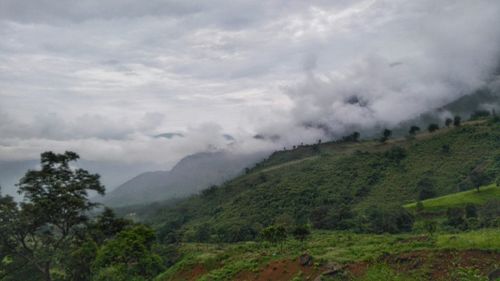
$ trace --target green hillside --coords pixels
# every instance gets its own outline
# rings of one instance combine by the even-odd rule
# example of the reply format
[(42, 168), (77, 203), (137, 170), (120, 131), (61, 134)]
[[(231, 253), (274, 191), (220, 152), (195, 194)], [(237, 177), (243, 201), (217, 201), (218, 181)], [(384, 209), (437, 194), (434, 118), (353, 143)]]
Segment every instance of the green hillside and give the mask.
[[(480, 206), (485, 204), (489, 201), (493, 199), (500, 200), (500, 188), (495, 184), (489, 186), (480, 188), (480, 192), (473, 190), (465, 191), (430, 199), (425, 200), (421, 201), (424, 207), (425, 211), (434, 211), (436, 212), (444, 210), (448, 208), (463, 207), (468, 204), (472, 204)], [(413, 210), (416, 208), (416, 203), (412, 203), (404, 206), (406, 208)]]
[[(472, 174), (477, 173), (490, 182), (495, 181), (500, 170), (500, 124), (493, 118), (468, 122), (459, 127), (443, 128), (433, 133), (423, 132), (412, 138), (391, 139), (385, 143), (373, 140), (366, 140), (358, 142), (325, 142), (321, 144), (301, 146), (289, 150), (276, 152), (243, 175), (220, 186), (211, 187), (200, 194), (175, 203), (122, 210), (128, 212), (133, 212), (135, 217), (157, 227), (161, 239), (179, 239), (185, 241), (211, 241), (220, 240), (228, 242), (254, 239), (263, 227), (277, 223), (300, 224), (317, 222), (319, 228), (330, 229), (354, 229), (365, 216), (367, 209), (407, 204), (416, 201), (422, 193), (421, 181), (429, 182), (433, 198), (473, 188)], [(198, 237), (200, 232), (205, 235)]]

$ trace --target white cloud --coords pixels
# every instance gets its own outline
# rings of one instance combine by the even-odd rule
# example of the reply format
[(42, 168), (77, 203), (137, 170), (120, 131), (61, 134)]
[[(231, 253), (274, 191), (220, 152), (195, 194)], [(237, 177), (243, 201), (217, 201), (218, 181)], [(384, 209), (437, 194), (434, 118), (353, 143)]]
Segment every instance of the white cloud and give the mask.
[[(500, 5), (498, 1), (436, 0), (410, 1), (381, 0), (337, 1), (163, 1), (105, 0), (69, 1), (41, 0), (2, 0), (0, 6), (0, 159), (34, 159), (41, 151), (73, 149), (89, 160), (146, 163), (168, 166), (184, 155), (215, 147), (226, 147), (244, 151), (277, 148), (303, 142), (313, 142), (323, 137), (324, 131), (303, 125), (325, 125), (334, 133), (341, 134), (354, 128), (391, 125), (453, 100), (487, 82), (493, 68), (497, 67), (500, 41)], [(281, 135), (280, 143), (267, 143), (251, 138), (257, 133)], [(152, 138), (158, 133), (182, 131), (187, 137), (171, 140)], [(230, 145), (220, 136), (225, 133), (234, 134), (238, 143)]]

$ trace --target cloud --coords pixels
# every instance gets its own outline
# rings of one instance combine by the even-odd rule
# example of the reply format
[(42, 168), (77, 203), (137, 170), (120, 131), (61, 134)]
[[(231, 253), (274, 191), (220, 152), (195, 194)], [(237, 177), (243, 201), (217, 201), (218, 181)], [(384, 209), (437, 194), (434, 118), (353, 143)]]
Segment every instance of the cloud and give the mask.
[[(35, 159), (41, 151), (75, 149), (87, 160), (123, 163), (151, 163), (166, 168), (185, 155), (209, 149), (222, 148), (245, 152), (274, 149), (342, 134), (355, 129), (394, 125), (430, 109), (439, 107), (492, 81), (492, 72), (498, 67), (500, 44), (500, 5), (498, 1), (436, 0), (408, 1), (383, 0), (331, 1), (240, 1), (110, 0), (64, 1), (48, 0), (0, 1), (0, 146), (0, 159)], [(269, 142), (252, 138), (255, 134), (280, 135), (279, 141)], [(170, 132), (182, 132), (185, 137), (168, 139), (153, 136)], [(229, 141), (223, 134), (230, 134), (236, 141)]]

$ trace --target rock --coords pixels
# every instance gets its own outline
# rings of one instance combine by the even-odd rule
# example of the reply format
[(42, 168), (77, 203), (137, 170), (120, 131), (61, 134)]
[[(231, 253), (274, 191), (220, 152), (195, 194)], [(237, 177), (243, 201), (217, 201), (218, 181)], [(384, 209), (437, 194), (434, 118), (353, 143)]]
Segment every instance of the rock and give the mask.
[(498, 268), (492, 271), (488, 274), (488, 280), (492, 281), (496, 281), (496, 280), (500, 279), (500, 268)]
[(299, 258), (299, 262), (301, 266), (309, 266), (313, 265), (313, 257), (307, 253), (302, 255)]
[(330, 276), (330, 277), (339, 275), (344, 274), (344, 272), (345, 266), (342, 265), (334, 262), (330, 262), (325, 266), (326, 270), (322, 272), (319, 276), (314, 279), (314, 281), (321, 281), (322, 277), (325, 276)]

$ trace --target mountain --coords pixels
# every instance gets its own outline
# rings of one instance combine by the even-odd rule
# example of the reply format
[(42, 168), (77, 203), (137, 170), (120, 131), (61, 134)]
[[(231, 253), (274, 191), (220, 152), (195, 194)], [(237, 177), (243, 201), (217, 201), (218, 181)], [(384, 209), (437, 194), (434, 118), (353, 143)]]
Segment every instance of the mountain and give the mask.
[(143, 173), (127, 181), (113, 190), (103, 198), (98, 200), (110, 206), (121, 206), (141, 204), (188, 196), (212, 185), (218, 185), (238, 175), (243, 173), (244, 169), (252, 165), (263, 158), (263, 153), (247, 154), (235, 154), (224, 151), (217, 152), (206, 152), (194, 154), (186, 157), (181, 160), (169, 171), (159, 171)]
[[(148, 222), (157, 227), (164, 239), (171, 236), (172, 232), (186, 240), (196, 239), (196, 233), (208, 226), (215, 236), (220, 234), (226, 242), (254, 239), (261, 228), (283, 220), (299, 223), (314, 222), (315, 227), (326, 227), (330, 229), (349, 229), (356, 226), (367, 210), (393, 204), (401, 205), (413, 202), (422, 196), (424, 188), (430, 188), (431, 196), (440, 196), (474, 188), (473, 180), (479, 172), (487, 179), (492, 181), (500, 175), (500, 124), (497, 117), (468, 121), (457, 127), (443, 128), (433, 133), (422, 132), (413, 138), (394, 138), (385, 143), (374, 140), (366, 140), (358, 142), (327, 142), (320, 144), (300, 146), (292, 150), (278, 151), (246, 173), (222, 185), (205, 190), (201, 193), (178, 202), (161, 204), (126, 211), (135, 213), (137, 218)], [(322, 218), (329, 223), (321, 225)]]

